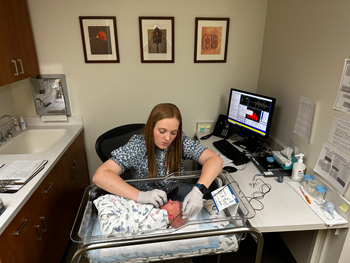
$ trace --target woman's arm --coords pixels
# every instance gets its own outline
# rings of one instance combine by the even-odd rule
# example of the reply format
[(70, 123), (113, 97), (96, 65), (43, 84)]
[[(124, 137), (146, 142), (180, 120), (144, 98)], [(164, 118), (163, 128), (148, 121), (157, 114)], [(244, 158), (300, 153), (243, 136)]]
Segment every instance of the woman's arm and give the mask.
[(209, 149), (205, 149), (203, 153), (199, 156), (198, 162), (203, 166), (202, 169), (201, 175), (198, 181), (199, 184), (203, 184), (204, 185), (208, 188), (221, 171), (223, 166), (223, 160), (214, 152)]
[(99, 187), (104, 190), (122, 197), (136, 201), (140, 191), (127, 183), (119, 176), (122, 174), (122, 169), (117, 163), (112, 160), (108, 160), (100, 166), (95, 173), (92, 179), (93, 183), (94, 183)]

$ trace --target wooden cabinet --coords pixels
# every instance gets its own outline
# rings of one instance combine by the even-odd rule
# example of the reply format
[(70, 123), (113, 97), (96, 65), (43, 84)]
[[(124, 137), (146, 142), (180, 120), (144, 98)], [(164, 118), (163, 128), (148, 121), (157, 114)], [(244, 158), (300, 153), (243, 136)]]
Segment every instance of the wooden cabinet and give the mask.
[(82, 131), (58, 162), (5, 230), (0, 237), (0, 262), (3, 263), (30, 263), (41, 262), (59, 263), (70, 238), (70, 232), (83, 195), (84, 190), (89, 184), (89, 179)]
[(1, 37), (0, 48), (0, 86), (12, 83), (39, 74), (39, 69), (30, 20), (26, 0), (0, 0), (0, 33)]
[(78, 209), (84, 193), (85, 188), (89, 185), (89, 179), (83, 138), (83, 134), (81, 133), (56, 165), (58, 174), (59, 185), (63, 204), (64, 204), (64, 211), (65, 215), (66, 223), (69, 233), (72, 228)]

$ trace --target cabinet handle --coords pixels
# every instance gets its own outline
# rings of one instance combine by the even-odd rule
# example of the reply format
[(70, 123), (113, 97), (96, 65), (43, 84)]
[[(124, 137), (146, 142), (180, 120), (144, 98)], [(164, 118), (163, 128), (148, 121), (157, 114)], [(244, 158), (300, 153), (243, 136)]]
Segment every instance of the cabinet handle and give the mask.
[(47, 194), (49, 190), (53, 184), (54, 183), (50, 182), (48, 188), (44, 191), (42, 192), (45, 194)]
[(43, 232), (47, 232), (47, 229), (45, 217), (40, 217), (41, 222), (42, 220), (43, 226)]
[(15, 237), (16, 236), (20, 235), (21, 232), (26, 224), (27, 224), (28, 220), (29, 219), (25, 219), (24, 218), (23, 223), (19, 230), (14, 232)]
[(40, 242), (42, 239), (42, 235), (40, 227), (40, 225), (35, 225), (36, 230), (37, 228), (39, 238), (38, 239)]
[(74, 179), (77, 177), (77, 171), (75, 166), (71, 167), (71, 169), (73, 169), (74, 176), (71, 177)]
[(21, 70), (20, 74), (24, 74), (23, 64), (22, 63), (21, 59), (17, 59), (17, 61), (19, 61), (21, 66), (22, 72)]
[(17, 72), (13, 74), (16, 76), (20, 75), (18, 73), (18, 71), (16, 61), (17, 60), (11, 60), (11, 63), (12, 61), (15, 65), (16, 71)]
[(73, 179), (74, 178), (75, 179), (79, 173), (79, 166), (78, 162), (75, 161), (77, 160), (73, 160), (73, 165), (75, 166), (70, 167), (73, 169), (74, 173)]

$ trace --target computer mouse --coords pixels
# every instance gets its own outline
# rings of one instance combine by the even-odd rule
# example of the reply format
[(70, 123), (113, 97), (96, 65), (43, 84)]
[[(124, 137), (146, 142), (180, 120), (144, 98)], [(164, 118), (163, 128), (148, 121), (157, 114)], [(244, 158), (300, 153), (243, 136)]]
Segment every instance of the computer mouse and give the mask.
[(237, 171), (237, 169), (235, 167), (231, 166), (227, 166), (223, 167), (223, 170), (228, 171), (226, 172), (233, 173)]

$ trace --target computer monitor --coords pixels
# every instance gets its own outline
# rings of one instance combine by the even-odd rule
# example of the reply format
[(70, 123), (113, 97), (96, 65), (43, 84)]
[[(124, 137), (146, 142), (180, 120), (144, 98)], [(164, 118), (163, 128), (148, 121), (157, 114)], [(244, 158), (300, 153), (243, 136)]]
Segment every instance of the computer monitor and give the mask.
[(235, 142), (234, 144), (250, 152), (254, 152), (261, 146), (258, 142), (258, 138), (268, 138), (274, 110), (276, 99), (262, 95), (252, 93), (231, 88), (227, 116), (229, 122), (245, 130), (242, 132), (247, 134), (247, 139)]

